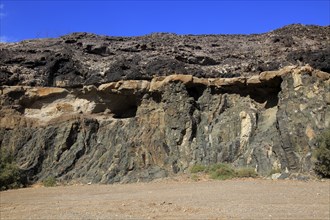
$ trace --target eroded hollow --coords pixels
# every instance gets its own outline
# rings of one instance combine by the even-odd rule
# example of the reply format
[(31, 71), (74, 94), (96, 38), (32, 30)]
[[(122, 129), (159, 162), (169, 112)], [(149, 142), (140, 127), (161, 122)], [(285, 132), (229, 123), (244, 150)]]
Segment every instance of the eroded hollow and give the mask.
[(115, 118), (131, 118), (136, 116), (137, 108), (141, 101), (141, 97), (131, 94), (133, 95), (115, 94), (107, 94), (106, 96), (102, 96), (103, 103), (101, 103), (97, 104), (93, 111), (93, 113), (107, 112), (113, 114), (114, 119)]
[(265, 102), (265, 108), (271, 108), (277, 105), (279, 100), (278, 96), (281, 89), (282, 78), (280, 77), (276, 77), (272, 79), (258, 84), (250, 84), (246, 85), (246, 84), (231, 86), (225, 86), (218, 88), (212, 88), (212, 93), (215, 94), (222, 94), (226, 93), (231, 94), (238, 94), (241, 96), (246, 97), (248, 96), (255, 101), (259, 103), (264, 104)]
[(186, 86), (186, 89), (190, 97), (193, 97), (195, 101), (199, 101), (197, 100), (202, 96), (204, 91), (206, 88), (206, 86), (204, 85), (199, 84), (195, 84), (195, 85)]

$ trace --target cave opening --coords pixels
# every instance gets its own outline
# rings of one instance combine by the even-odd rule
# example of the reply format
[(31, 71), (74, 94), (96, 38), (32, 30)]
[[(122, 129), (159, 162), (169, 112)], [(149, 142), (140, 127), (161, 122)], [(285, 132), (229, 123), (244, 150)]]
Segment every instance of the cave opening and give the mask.
[(111, 111), (115, 114), (114, 115), (113, 117), (119, 119), (128, 118), (132, 118), (136, 116), (137, 108), (137, 106), (135, 105), (129, 105), (125, 106), (125, 108), (118, 109), (114, 111), (114, 110)]
[(130, 95), (122, 94), (103, 94), (102, 97), (103, 102), (101, 106), (100, 105), (95, 113), (101, 112), (105, 112), (109, 113), (113, 115), (113, 118), (121, 119), (128, 118), (132, 118), (136, 116), (137, 111), (139, 104), (140, 106), (141, 99), (142, 98), (137, 95), (131, 94)]
[(225, 86), (218, 88), (213, 88), (212, 91), (213, 94), (222, 94), (226, 93), (231, 94), (238, 94), (243, 97), (247, 97), (248, 96), (252, 99), (258, 103), (263, 104), (265, 104), (265, 109), (271, 108), (277, 106), (279, 99), (278, 95), (281, 90), (281, 85), (282, 81), (283, 81), (281, 77), (274, 77), (274, 78), (267, 81), (262, 82), (258, 84), (245, 84), (238, 86)]
[(278, 76), (272, 79), (261, 83), (256, 86), (252, 85), (247, 85), (247, 90), (249, 94), (249, 96), (257, 102), (260, 103), (266, 103), (265, 106), (266, 109), (274, 107), (278, 105), (279, 97), (278, 98), (280, 91), (281, 93), (281, 85), (282, 81), (283, 81), (281, 77)]
[(193, 97), (195, 101), (199, 101), (197, 100), (202, 96), (204, 91), (207, 88), (205, 87), (207, 86), (203, 85), (196, 84), (192, 86), (186, 86), (186, 89), (190, 97)]

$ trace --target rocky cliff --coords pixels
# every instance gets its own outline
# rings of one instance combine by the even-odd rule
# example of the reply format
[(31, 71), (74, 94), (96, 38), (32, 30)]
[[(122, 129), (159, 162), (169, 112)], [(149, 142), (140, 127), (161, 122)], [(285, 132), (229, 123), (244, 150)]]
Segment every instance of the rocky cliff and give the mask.
[(268, 33), (256, 35), (222, 35), (184, 36), (172, 34), (153, 34), (141, 37), (110, 37), (81, 33), (71, 34), (60, 38), (24, 41), (17, 43), (0, 44), (0, 148), (10, 149), (20, 167), (26, 174), (31, 183), (53, 175), (60, 180), (102, 183), (145, 181), (187, 171), (194, 164), (211, 164), (225, 162), (241, 167), (252, 167), (262, 175), (267, 175), (273, 170), (281, 170), (287, 173), (313, 173), (314, 160), (313, 151), (317, 148), (316, 136), (330, 125), (330, 105), (330, 27), (292, 25)]

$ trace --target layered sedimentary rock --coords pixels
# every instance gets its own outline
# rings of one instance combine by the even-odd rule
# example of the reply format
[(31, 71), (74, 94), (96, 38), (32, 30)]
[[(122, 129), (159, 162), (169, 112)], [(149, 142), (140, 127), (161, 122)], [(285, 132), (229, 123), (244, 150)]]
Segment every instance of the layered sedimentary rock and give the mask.
[(304, 26), (294, 25), (265, 34), (244, 36), (185, 36), (158, 34), (133, 38), (103, 37), (87, 34), (74, 34), (55, 39), (39, 40), (0, 45), (0, 97), (0, 147), (11, 149), (17, 162), (32, 183), (51, 175), (63, 181), (76, 181), (102, 183), (145, 181), (187, 171), (194, 164), (230, 163), (238, 167), (253, 167), (260, 175), (268, 175), (272, 169), (290, 173), (312, 173), (315, 160), (313, 152), (317, 146), (316, 136), (330, 125), (329, 27)]

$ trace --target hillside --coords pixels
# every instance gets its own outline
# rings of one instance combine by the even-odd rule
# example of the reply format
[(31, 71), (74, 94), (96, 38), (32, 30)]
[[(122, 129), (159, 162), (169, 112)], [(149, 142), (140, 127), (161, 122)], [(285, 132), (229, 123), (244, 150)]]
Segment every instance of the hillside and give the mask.
[(50, 176), (64, 182), (70, 181), (104, 183), (147, 181), (179, 173), (186, 173), (195, 164), (230, 163), (237, 167), (251, 167), (264, 177), (273, 171), (282, 172), (283, 178), (298, 174), (314, 175), (316, 137), (330, 125), (330, 105), (330, 27), (291, 25), (268, 33), (252, 35), (181, 35), (157, 33), (139, 37), (112, 37), (83, 33), (76, 33), (53, 39), (28, 40), (16, 43), (0, 43), (0, 148), (9, 150), (30, 184)]

